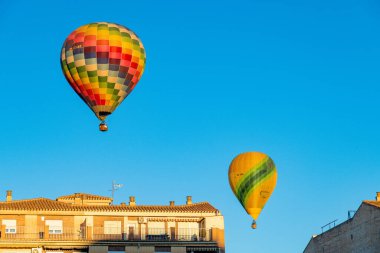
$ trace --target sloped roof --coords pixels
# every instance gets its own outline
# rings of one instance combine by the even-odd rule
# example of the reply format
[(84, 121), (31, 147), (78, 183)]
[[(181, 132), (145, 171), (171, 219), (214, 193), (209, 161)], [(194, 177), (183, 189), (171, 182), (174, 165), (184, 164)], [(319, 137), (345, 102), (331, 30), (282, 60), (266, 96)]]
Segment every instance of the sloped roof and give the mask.
[(57, 210), (66, 211), (70, 211), (71, 209), (70, 210), (71, 205), (64, 203), (52, 200), (45, 198), (34, 198), (36, 199), (20, 200), (13, 201), (7, 202), (0, 202), (0, 210), (48, 210), (53, 211)]
[(211, 205), (207, 202), (203, 202), (186, 205), (167, 206), (153, 205), (138, 205), (134, 206), (122, 205), (106, 205), (102, 206), (96, 205), (78, 205), (78, 206), (65, 203), (45, 198), (36, 198), (34, 199), (13, 201), (9, 202), (0, 202), (0, 210), (10, 210), (17, 211), (15, 210), (30, 211), (83, 211), (116, 212), (164, 212), (193, 213), (214, 213), (218, 210)]
[(112, 201), (112, 198), (110, 197), (101, 196), (92, 194), (84, 193), (74, 193), (74, 194), (62, 196), (58, 197), (57, 200), (73, 200), (76, 198), (78, 198), (90, 200), (103, 200)]
[(367, 203), (366, 204), (374, 206), (380, 208), (380, 201), (375, 201), (365, 200), (367, 201), (363, 201), (363, 203)]

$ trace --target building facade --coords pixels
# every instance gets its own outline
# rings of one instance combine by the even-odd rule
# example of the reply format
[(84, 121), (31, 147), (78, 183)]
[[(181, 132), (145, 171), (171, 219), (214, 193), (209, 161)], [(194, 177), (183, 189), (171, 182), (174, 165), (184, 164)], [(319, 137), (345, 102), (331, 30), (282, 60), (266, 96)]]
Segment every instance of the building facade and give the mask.
[(44, 198), (39, 198), (24, 200), (12, 200), (12, 191), (7, 191), (6, 201), (0, 202), (0, 253), (106, 253), (110, 252), (141, 253), (169, 252), (178, 253), (198, 253), (207, 252), (224, 253), (224, 219), (220, 212), (207, 202), (193, 203), (189, 195), (185, 205), (175, 205), (174, 201), (170, 201), (170, 205), (137, 205), (134, 197), (130, 197), (129, 204), (112, 205), (112, 198), (89, 194), (79, 193), (59, 197), (55, 200)]
[(380, 252), (380, 194), (378, 191), (376, 201), (363, 201), (353, 217), (344, 222), (321, 234), (313, 237), (309, 242), (303, 253), (376, 253)]

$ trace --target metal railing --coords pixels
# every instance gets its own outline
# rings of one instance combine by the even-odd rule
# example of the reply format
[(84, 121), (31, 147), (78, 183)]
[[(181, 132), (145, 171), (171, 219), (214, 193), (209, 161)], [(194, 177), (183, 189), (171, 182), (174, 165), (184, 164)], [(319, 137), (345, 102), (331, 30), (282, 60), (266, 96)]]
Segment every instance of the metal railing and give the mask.
[(325, 225), (321, 227), (322, 233), (323, 233), (332, 228), (335, 227), (336, 223), (338, 219), (336, 219), (332, 221)]
[(34, 227), (16, 226), (11, 229), (7, 229), (0, 231), (0, 240), (12, 240), (12, 239), (16, 240), (20, 239), (31, 240), (81, 240), (85, 239), (83, 232), (85, 231), (78, 229), (62, 227), (59, 231), (59, 229), (50, 230), (46, 227)]
[(166, 230), (163, 228), (145, 228), (140, 230), (136, 228), (131, 229), (129, 228), (124, 231), (119, 227), (94, 227), (90, 226), (79, 228), (67, 227), (63, 227), (60, 229), (49, 230), (48, 226), (42, 227), (32, 227), (18, 226), (11, 229), (2, 229), (0, 232), (0, 240), (56, 240), (60, 241), (81, 240), (95, 240), (100, 241), (104, 240), (115, 241), (212, 241), (212, 235), (211, 230), (202, 228), (186, 229), (178, 229), (170, 228)]

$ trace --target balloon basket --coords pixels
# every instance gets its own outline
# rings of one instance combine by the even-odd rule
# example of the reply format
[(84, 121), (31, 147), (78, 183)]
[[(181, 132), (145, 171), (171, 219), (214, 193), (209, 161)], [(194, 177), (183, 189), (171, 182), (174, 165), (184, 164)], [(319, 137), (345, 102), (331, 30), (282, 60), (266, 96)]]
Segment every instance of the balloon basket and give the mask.
[(257, 227), (257, 226), (255, 219), (252, 223), (251, 227), (252, 229), (256, 229)]
[(102, 132), (108, 131), (108, 127), (106, 123), (104, 121), (100, 123), (99, 126), (99, 130)]

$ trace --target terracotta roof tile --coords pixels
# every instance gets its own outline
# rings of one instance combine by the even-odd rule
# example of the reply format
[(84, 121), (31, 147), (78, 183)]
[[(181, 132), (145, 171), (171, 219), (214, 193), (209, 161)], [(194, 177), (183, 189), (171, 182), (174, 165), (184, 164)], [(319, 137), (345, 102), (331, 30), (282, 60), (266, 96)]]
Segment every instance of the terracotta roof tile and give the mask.
[(17, 210), (50, 211), (94, 211), (117, 212), (129, 211), (130, 212), (178, 212), (183, 213), (187, 212), (194, 213), (214, 213), (219, 211), (207, 202), (203, 202), (186, 205), (167, 206), (153, 205), (138, 205), (134, 206), (116, 205), (103, 206), (95, 205), (78, 205), (78, 206), (65, 203), (44, 198), (35, 198), (37, 199), (22, 200), (7, 202), (0, 202), (0, 210)]
[(57, 200), (59, 199), (62, 200), (73, 200), (77, 197), (78, 197), (82, 199), (93, 200), (106, 200), (110, 201), (113, 199), (110, 197), (106, 197), (98, 195), (83, 193), (74, 193), (74, 194), (62, 196), (58, 197)]
[(64, 211), (69, 210), (69, 209), (71, 205), (66, 204), (61, 202), (55, 201), (45, 198), (34, 198), (36, 199), (23, 200), (19, 200), (8, 202), (0, 202), (0, 210), (66, 210)]

